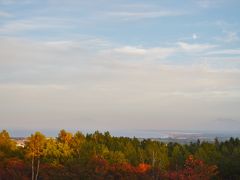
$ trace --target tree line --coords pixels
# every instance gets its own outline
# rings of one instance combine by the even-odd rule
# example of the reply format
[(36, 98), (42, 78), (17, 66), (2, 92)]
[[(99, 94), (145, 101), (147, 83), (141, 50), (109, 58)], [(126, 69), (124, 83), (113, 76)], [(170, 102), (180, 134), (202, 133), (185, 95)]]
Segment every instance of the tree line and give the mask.
[(73, 133), (61, 130), (56, 138), (48, 138), (40, 132), (36, 132), (27, 138), (26, 142), (24, 147), (18, 147), (15, 141), (11, 139), (9, 134), (6, 130), (0, 131), (0, 180), (21, 179), (41, 180), (94, 179), (149, 179), (155, 180), (160, 179), (173, 180), (177, 179), (182, 180), (197, 180), (224, 179), (234, 180), (240, 179), (240, 140), (237, 138), (231, 138), (224, 142), (220, 142), (216, 139), (214, 143), (204, 142), (199, 142), (182, 145), (177, 143), (164, 143), (148, 139), (140, 140), (136, 138), (120, 137), (114, 137), (108, 132), (102, 133), (97, 131), (91, 134), (84, 135), (80, 132)]

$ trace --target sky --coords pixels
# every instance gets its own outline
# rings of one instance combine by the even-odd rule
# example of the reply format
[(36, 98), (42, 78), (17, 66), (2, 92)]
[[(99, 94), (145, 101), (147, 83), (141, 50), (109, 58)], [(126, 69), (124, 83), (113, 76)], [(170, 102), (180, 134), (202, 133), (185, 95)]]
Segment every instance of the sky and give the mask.
[(0, 120), (1, 128), (19, 131), (35, 129), (55, 130), (64, 129), (95, 130), (105, 130), (122, 132), (139, 130), (171, 130), (238, 131), (240, 127), (240, 11), (240, 0), (188, 0), (184, 1), (175, 0), (163, 1), (157, 0), (60, 0), (0, 0)]

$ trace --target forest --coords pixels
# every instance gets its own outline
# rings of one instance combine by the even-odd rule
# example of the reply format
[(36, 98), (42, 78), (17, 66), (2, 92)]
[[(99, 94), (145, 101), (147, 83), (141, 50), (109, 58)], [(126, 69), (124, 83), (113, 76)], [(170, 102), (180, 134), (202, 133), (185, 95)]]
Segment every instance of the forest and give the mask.
[(181, 145), (176, 143), (164, 143), (148, 139), (140, 140), (138, 138), (118, 137), (114, 137), (108, 132), (102, 133), (98, 131), (91, 134), (84, 134), (80, 132), (73, 133), (61, 130), (56, 138), (49, 138), (40, 132), (36, 132), (28, 137), (23, 147), (17, 146), (16, 141), (12, 140), (10, 134), (5, 130), (0, 131), (0, 180), (69, 180), (67, 179), (76, 180), (80, 179), (87, 180), (122, 179), (139, 180), (137, 179), (162, 180), (208, 180), (212, 179), (227, 180), (235, 180), (240, 179), (240, 140), (237, 138), (231, 138), (224, 142), (220, 142), (216, 138), (214, 143), (204, 142), (199, 142)]

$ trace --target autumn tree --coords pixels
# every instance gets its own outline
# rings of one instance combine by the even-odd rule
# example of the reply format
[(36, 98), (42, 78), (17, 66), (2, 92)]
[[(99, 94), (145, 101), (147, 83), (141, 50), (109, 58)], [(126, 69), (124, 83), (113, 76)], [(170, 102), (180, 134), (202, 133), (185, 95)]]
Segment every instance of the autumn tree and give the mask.
[(61, 150), (59, 147), (59, 142), (52, 138), (50, 138), (46, 140), (45, 147), (43, 151), (44, 155), (44, 159), (43, 157), (44, 162), (52, 164), (59, 164), (61, 160), (62, 155)]
[(74, 135), (70, 144), (71, 149), (73, 150), (73, 154), (75, 158), (79, 160), (81, 155), (80, 153), (83, 145), (85, 141), (85, 136), (79, 131), (77, 131)]
[(63, 129), (59, 132), (57, 140), (62, 143), (66, 144), (70, 144), (71, 141), (73, 137), (72, 133), (68, 132)]
[(46, 139), (44, 135), (39, 132), (35, 132), (35, 134), (32, 134), (28, 139), (26, 144), (27, 156), (31, 158), (31, 162), (32, 176), (32, 180), (37, 180), (38, 178), (39, 172), (40, 160), (44, 153), (44, 148), (46, 141)]
[(213, 165), (208, 165), (204, 163), (204, 161), (197, 159), (192, 155), (191, 155), (186, 159), (185, 163), (184, 168), (181, 170), (170, 172), (167, 173), (167, 179), (172, 180), (178, 179), (181, 180), (209, 180), (213, 177), (217, 175), (218, 171), (217, 170), (217, 166)]
[(12, 140), (11, 139), (9, 134), (6, 130), (2, 130), (0, 133), (0, 152), (7, 153), (8, 153), (15, 150), (16, 148), (16, 143)]

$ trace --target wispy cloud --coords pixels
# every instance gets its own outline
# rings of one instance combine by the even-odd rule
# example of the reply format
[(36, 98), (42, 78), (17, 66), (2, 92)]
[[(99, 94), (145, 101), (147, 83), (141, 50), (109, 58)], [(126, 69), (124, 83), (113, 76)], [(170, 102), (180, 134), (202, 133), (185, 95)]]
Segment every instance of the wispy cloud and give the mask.
[(217, 122), (226, 123), (227, 124), (232, 123), (230, 124), (240, 125), (240, 120), (229, 118), (220, 118), (216, 119)]
[(171, 55), (176, 52), (176, 49), (174, 48), (160, 48), (162, 47), (148, 48), (137, 47), (129, 46), (123, 46), (125, 47), (114, 48), (112, 51), (112, 52), (125, 55), (134, 56), (138, 56), (147, 57), (151, 59), (157, 59), (155, 58), (161, 59), (165, 58)]
[(14, 16), (10, 13), (4, 11), (0, 11), (0, 17), (5, 18), (3, 17), (7, 18), (12, 17)]
[(136, 55), (141, 56), (146, 54), (147, 52), (147, 50), (143, 48), (132, 47), (130, 46), (124, 46), (126, 47), (118, 48), (113, 49), (114, 52), (119, 53), (127, 54), (132, 55)]
[(0, 27), (0, 33), (11, 33), (25, 31), (34, 30), (47, 29), (56, 28), (54, 29), (61, 28), (69, 28), (67, 20), (55, 18), (47, 18), (41, 17), (39, 18), (35, 17), (37, 18), (24, 19), (18, 20), (14, 20), (6, 22), (2, 25)]
[(158, 18), (163, 17), (180, 16), (185, 14), (187, 13), (182, 12), (166, 10), (152, 11), (146, 10), (148, 11), (118, 11), (105, 13), (106, 16), (115, 18), (119, 18), (125, 20), (133, 20), (149, 18)]
[(150, 48), (138, 46), (123, 46), (110, 49), (104, 50), (101, 52), (108, 53), (123, 55), (131, 57), (136, 56), (134, 57), (139, 57), (149, 59), (164, 59), (170, 56), (179, 54), (187, 52), (187, 53), (192, 54), (198, 53), (201, 52), (207, 52), (217, 47), (217, 45), (209, 44), (200, 44), (183, 42), (179, 42), (175, 44), (168, 45), (168, 47), (150, 47)]
[[(47, 41), (45, 44), (47, 47), (62, 51), (64, 50), (68, 50), (85, 49), (99, 49), (109, 47), (111, 44), (107, 41), (99, 38), (87, 37), (81, 37), (79, 41), (73, 40), (66, 40), (60, 41), (62, 40), (54, 41)], [(94, 47), (93, 45), (94, 43)]]
[(21, 31), (37, 29), (41, 28), (45, 28), (49, 27), (49, 26), (41, 24), (37, 24), (33, 21), (25, 20), (20, 20), (18, 21), (14, 21), (7, 23), (0, 27), (0, 32), (5, 33), (17, 32)]
[(221, 49), (223, 50), (213, 51), (207, 53), (205, 54), (212, 55), (240, 55), (240, 49)]
[(9, 5), (9, 4), (12, 5), (10, 4), (21, 3), (31, 3), (31, 0), (20, 0), (22, 1), (16, 0), (0, 0), (0, 4)]
[(226, 35), (219, 37), (214, 38), (219, 41), (222, 41), (228, 43), (235, 42), (239, 40), (239, 36), (238, 36), (237, 32), (235, 32), (229, 31), (231, 32), (227, 31), (227, 33), (225, 30), (224, 34)]
[(215, 40), (226, 43), (230, 43), (239, 41), (238, 31), (239, 27), (238, 23), (223, 21), (224, 20), (219, 20), (214, 23), (213, 24), (219, 28), (220, 28), (222, 32), (221, 35), (219, 35), (213, 38), (215, 39)]
[(195, 0), (198, 5), (203, 8), (213, 8), (217, 7), (223, 3), (225, 1), (223, 0)]
[[(37, 1), (29, 0), (0, 0), (0, 101), (5, 103), (0, 103), (0, 123), (6, 127), (32, 126), (39, 127), (47, 126), (55, 128), (66, 127), (87, 127), (124, 128), (127, 123), (130, 128), (142, 127), (147, 128), (161, 127), (166, 128), (206, 128), (212, 120), (221, 117), (240, 119), (239, 109), (240, 105), (240, 77), (239, 14), (237, 10), (239, 3), (235, 0), (225, 1), (227, 6), (222, 6), (224, 0), (191, 0), (183, 3), (178, 0), (170, 1), (137, 1), (127, 0), (122, 1), (92, 0), (88, 1), (64, 0)], [(197, 125), (206, 122), (204, 126)], [(22, 120), (27, 123), (18, 123)], [(86, 117), (90, 120), (84, 121)]]
[[(95, 127), (105, 122), (106, 127), (113, 128), (116, 123), (121, 122), (116, 127), (122, 127), (128, 122), (130, 127), (135, 127), (140, 118), (146, 127), (152, 127), (148, 124), (160, 125), (164, 124), (164, 128), (173, 127), (177, 120), (185, 124), (194, 123), (191, 119), (212, 119), (214, 114), (229, 114), (239, 117), (238, 109), (232, 107), (239, 106), (240, 71), (212, 71), (199, 65), (194, 66), (176, 65), (166, 65), (158, 61), (148, 61), (155, 57), (170, 56), (175, 50), (182, 51), (175, 43), (173, 49), (157, 47), (150, 48), (133, 46), (105, 47), (99, 47), (94, 40), (87, 42), (80, 40), (43, 41), (43, 42), (10, 38), (1, 38), (0, 43), (0, 97), (5, 107), (0, 109), (1, 118), (11, 120), (3, 122), (6, 126), (18, 121), (20, 113), (22, 118), (31, 123), (34, 118), (34, 124), (39, 123), (39, 127), (43, 126), (42, 120), (52, 122), (51, 126), (55, 127), (66, 118), (71, 126), (77, 126), (79, 117), (89, 117), (98, 121), (83, 125), (81, 120), (81, 126), (87, 126), (92, 123)], [(112, 53), (100, 53), (104, 50), (108, 50)], [(137, 61), (132, 61), (132, 56), (136, 57)], [(149, 121), (143, 121), (147, 116)], [(167, 119), (169, 124), (163, 123)], [(7, 108), (10, 113), (5, 113)]]
[(177, 45), (179, 45), (180, 48), (185, 51), (190, 52), (200, 52), (208, 50), (216, 47), (216, 45), (208, 44), (192, 44), (184, 42), (178, 42)]

